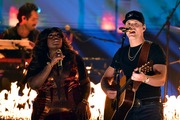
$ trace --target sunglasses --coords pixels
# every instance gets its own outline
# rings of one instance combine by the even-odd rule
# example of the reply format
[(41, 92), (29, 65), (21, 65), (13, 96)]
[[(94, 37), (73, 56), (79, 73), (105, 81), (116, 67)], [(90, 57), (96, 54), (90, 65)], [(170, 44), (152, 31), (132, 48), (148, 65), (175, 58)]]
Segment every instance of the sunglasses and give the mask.
[(61, 35), (58, 33), (50, 33), (48, 36), (49, 40), (50, 39), (57, 37), (55, 38), (61, 38)]

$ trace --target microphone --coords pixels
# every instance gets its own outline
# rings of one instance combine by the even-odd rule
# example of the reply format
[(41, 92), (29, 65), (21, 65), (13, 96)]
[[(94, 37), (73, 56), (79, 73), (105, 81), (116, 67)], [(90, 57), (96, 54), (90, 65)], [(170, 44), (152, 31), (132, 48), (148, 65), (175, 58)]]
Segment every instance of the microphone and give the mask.
[[(62, 60), (59, 60), (57, 64), (58, 64), (58, 68), (61, 69), (62, 67)], [(61, 56), (62, 54), (61, 48), (60, 50), (59, 48), (56, 52), (57, 54)]]
[(119, 30), (123, 31), (121, 32), (126, 32), (130, 30), (132, 28), (128, 27), (130, 28), (120, 27)]

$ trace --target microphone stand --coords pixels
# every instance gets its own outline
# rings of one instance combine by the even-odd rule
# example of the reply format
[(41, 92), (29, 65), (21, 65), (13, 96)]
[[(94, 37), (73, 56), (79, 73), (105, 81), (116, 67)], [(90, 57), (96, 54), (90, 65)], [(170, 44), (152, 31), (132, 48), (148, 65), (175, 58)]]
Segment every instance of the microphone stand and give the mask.
[[(170, 32), (170, 19), (174, 13), (176, 9), (180, 3), (180, 1), (177, 0), (175, 8), (173, 8), (173, 10), (167, 18), (166, 22), (164, 23), (162, 27), (158, 33), (155, 37), (156, 40), (157, 38), (161, 32), (164, 28), (166, 26), (167, 26), (166, 35), (166, 42), (167, 40), (166, 45), (166, 61), (167, 69), (167, 73), (169, 73), (168, 70), (169, 72), (169, 58), (168, 60), (169, 56), (169, 46)], [(164, 86), (164, 102), (166, 102), (166, 97), (165, 97), (167, 94), (168, 85), (168, 81), (166, 80), (166, 82)], [(167, 75), (167, 79), (168, 79), (168, 74)]]
[[(122, 89), (121, 91), (120, 80), (120, 69), (116, 66), (118, 65), (116, 65), (114, 73), (114, 79), (117, 83), (117, 87), (116, 88), (117, 92), (116, 101), (116, 112), (115, 116), (116, 120), (119, 120), (119, 114), (118, 116), (119, 110), (119, 104), (120, 96), (123, 91)], [(122, 37), (122, 42), (120, 50), (121, 49), (122, 49), (124, 45), (124, 43), (126, 36), (126, 32), (125, 32)], [(118, 64), (119, 64), (117, 60), (116, 62)]]

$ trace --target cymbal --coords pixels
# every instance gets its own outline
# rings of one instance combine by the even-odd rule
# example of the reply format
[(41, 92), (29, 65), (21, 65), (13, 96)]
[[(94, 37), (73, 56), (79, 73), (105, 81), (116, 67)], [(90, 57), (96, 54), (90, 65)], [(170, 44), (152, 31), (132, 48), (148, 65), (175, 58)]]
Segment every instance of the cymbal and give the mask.
[(171, 62), (169, 63), (171, 64), (180, 63), (180, 58), (179, 60)]

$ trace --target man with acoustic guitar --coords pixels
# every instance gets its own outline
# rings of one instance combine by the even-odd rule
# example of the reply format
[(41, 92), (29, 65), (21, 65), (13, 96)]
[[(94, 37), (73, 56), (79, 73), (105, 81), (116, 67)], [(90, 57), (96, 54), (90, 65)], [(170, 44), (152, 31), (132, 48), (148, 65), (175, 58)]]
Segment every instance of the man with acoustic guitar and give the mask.
[[(156, 43), (145, 40), (144, 35), (146, 28), (144, 17), (142, 13), (138, 11), (131, 11), (127, 13), (123, 22), (125, 25), (125, 33), (129, 40), (129, 45), (120, 48), (115, 54), (113, 58), (112, 62), (105, 72), (101, 80), (101, 86), (103, 90), (107, 95), (105, 105), (104, 120), (163, 120), (163, 107), (161, 101), (161, 89), (160, 87), (164, 85), (166, 80), (167, 69), (165, 55), (163, 49)], [(124, 74), (121, 78), (119, 74)], [(122, 71), (121, 73), (116, 72), (118, 71)], [(117, 76), (119, 76), (117, 80)]]

